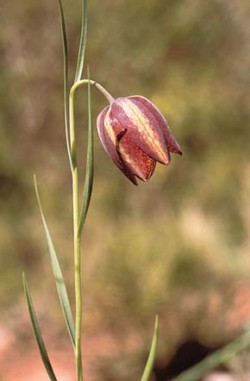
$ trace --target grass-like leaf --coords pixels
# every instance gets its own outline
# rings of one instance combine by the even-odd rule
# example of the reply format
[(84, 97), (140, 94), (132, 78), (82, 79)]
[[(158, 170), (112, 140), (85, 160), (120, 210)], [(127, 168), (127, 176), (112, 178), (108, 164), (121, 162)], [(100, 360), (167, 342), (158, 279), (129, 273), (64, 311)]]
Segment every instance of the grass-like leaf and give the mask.
[[(87, 144), (86, 167), (86, 171), (83, 192), (83, 203), (80, 218), (78, 234), (79, 236), (81, 235), (86, 218), (91, 198), (93, 185), (94, 167), (94, 134), (92, 121), (91, 110), (91, 87), (89, 82), (88, 84), (88, 139)], [(89, 78), (89, 71), (88, 69), (88, 80)]]
[(30, 317), (36, 339), (40, 353), (44, 366), (51, 381), (57, 381), (57, 379), (54, 372), (47, 352), (43, 339), (41, 331), (36, 315), (31, 295), (25, 275), (24, 273), (23, 276), (23, 284), (26, 298), (28, 306)]
[(63, 7), (62, 2), (61, 0), (56, 0), (58, 1), (60, 20), (61, 30), (63, 49), (63, 66), (64, 88), (64, 113), (65, 127), (65, 131), (66, 143), (69, 160), (71, 166), (72, 168), (72, 160), (70, 148), (69, 137), (69, 120), (68, 99), (69, 90), (68, 73), (68, 48), (67, 37), (65, 20)]
[(154, 332), (153, 337), (149, 354), (145, 368), (142, 376), (141, 381), (148, 381), (150, 377), (154, 363), (156, 355), (157, 346), (158, 342), (158, 317), (157, 315), (155, 319)]
[(84, 65), (85, 50), (86, 46), (87, 38), (87, 0), (82, 0), (82, 6), (81, 4), (82, 10), (82, 15), (81, 32), (79, 46), (77, 64), (76, 70), (74, 83), (78, 82), (81, 78)]
[(249, 347), (250, 347), (250, 326), (241, 336), (240, 336), (232, 342), (223, 347), (222, 349), (218, 350), (193, 367), (183, 372), (178, 376), (171, 380), (173, 381), (196, 381), (200, 379), (207, 373), (213, 369), (218, 366), (226, 363), (230, 359), (241, 351)]
[(75, 348), (75, 331), (73, 319), (70, 304), (66, 287), (63, 276), (57, 256), (55, 248), (51, 237), (45, 217), (43, 211), (40, 199), (37, 185), (36, 176), (34, 176), (34, 185), (37, 199), (39, 207), (44, 228), (48, 245), (51, 261), (52, 267), (57, 289), (58, 294), (61, 306), (66, 323), (72, 343)]

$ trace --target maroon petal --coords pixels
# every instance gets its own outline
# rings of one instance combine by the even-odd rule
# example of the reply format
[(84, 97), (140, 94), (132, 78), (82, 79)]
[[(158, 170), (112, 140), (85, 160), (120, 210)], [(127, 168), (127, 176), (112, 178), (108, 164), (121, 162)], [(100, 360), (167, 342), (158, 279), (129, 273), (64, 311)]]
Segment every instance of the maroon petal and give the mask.
[[(154, 117), (156, 121), (155, 128), (159, 128), (164, 136), (165, 141), (167, 145), (169, 151), (175, 153), (182, 154), (182, 151), (173, 134), (165, 118), (158, 108), (151, 102), (146, 98), (141, 96), (131, 96), (127, 98), (130, 99), (136, 104), (143, 110), (147, 110), (149, 115), (151, 113), (153, 117)], [(153, 119), (152, 122), (153, 124)]]
[(169, 162), (170, 158), (164, 135), (154, 115), (143, 106), (136, 104), (131, 97), (128, 98), (119, 98), (114, 101), (111, 106), (111, 110), (109, 116), (112, 120), (116, 119), (116, 123), (122, 128), (127, 130), (126, 133), (135, 144), (143, 151), (154, 160), (166, 164)]
[(104, 148), (106, 152), (110, 157), (117, 167), (123, 172), (126, 177), (136, 185), (137, 185), (137, 181), (135, 176), (127, 165), (122, 160), (120, 155), (117, 151), (117, 139), (114, 131), (112, 127), (112, 124), (107, 127), (107, 120), (106, 116), (110, 110), (110, 106), (108, 106), (97, 116), (97, 128), (99, 137)]
[(133, 142), (130, 137), (126, 132), (119, 141), (117, 149), (122, 159), (126, 165), (131, 171), (134, 175), (140, 178), (141, 180), (146, 181), (151, 177), (154, 171), (156, 164), (155, 160), (150, 157)]

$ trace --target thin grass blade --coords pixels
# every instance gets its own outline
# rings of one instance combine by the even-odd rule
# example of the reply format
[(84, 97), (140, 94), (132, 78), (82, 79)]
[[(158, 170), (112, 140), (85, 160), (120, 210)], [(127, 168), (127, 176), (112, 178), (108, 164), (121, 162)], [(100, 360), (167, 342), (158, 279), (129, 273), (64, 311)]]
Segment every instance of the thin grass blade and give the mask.
[(79, 46), (77, 62), (75, 77), (74, 83), (78, 82), (81, 78), (83, 70), (84, 65), (85, 51), (87, 39), (87, 0), (82, 0), (82, 13), (81, 32)]
[(237, 354), (245, 349), (250, 347), (250, 331), (249, 327), (242, 335), (237, 338), (232, 342), (223, 347), (222, 349), (218, 350), (193, 367), (183, 372), (178, 376), (171, 380), (173, 381), (195, 381), (199, 380), (206, 374), (213, 369), (223, 364), (224, 364)]
[(158, 329), (159, 331), (158, 324), (158, 317), (157, 315), (155, 319), (154, 332), (153, 337), (149, 354), (145, 368), (142, 376), (141, 381), (148, 381), (150, 377), (153, 367), (156, 355), (157, 346), (158, 342)]
[(37, 318), (32, 299), (31, 295), (25, 275), (24, 273), (23, 276), (23, 284), (29, 311), (31, 321), (35, 336), (39, 350), (44, 366), (51, 381), (57, 381), (57, 379), (53, 370), (47, 351), (44, 342), (39, 324)]
[[(83, 203), (80, 218), (78, 235), (81, 235), (86, 218), (91, 198), (93, 186), (94, 168), (94, 134), (92, 121), (91, 100), (91, 87), (89, 82), (88, 85), (88, 139), (87, 144), (86, 167), (86, 171), (83, 192)], [(88, 69), (88, 80), (90, 77)]]
[(66, 324), (72, 343), (73, 347), (75, 347), (75, 331), (72, 312), (65, 283), (54, 245), (51, 237), (45, 217), (43, 211), (39, 195), (37, 183), (35, 175), (34, 177), (34, 184), (36, 195), (41, 216), (47, 240), (51, 261), (54, 276), (58, 294), (61, 306), (65, 320)]
[(60, 20), (63, 49), (63, 66), (64, 88), (64, 110), (65, 130), (66, 144), (70, 165), (72, 168), (72, 160), (70, 148), (69, 137), (69, 120), (68, 99), (69, 90), (68, 71), (68, 49), (67, 36), (65, 20), (63, 7), (62, 2), (61, 0), (56, 0), (58, 1)]

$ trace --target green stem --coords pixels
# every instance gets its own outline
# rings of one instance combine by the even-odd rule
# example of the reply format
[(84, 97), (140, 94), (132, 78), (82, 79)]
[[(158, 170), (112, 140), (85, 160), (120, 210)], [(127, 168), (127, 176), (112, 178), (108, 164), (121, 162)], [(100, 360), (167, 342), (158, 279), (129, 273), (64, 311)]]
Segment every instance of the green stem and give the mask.
[(75, 287), (75, 305), (76, 309), (75, 326), (75, 354), (77, 373), (77, 380), (82, 381), (82, 367), (81, 344), (82, 309), (81, 281), (81, 252), (80, 248), (81, 238), (78, 233), (79, 219), (79, 195), (78, 172), (76, 156), (75, 129), (74, 106), (74, 92), (70, 91), (69, 102), (69, 110), (70, 132), (70, 144), (72, 163), (71, 171), (72, 177), (73, 206), (73, 221), (74, 243), (74, 265)]
[(114, 99), (110, 93), (101, 85), (97, 82), (93, 80), (85, 79), (83, 79), (75, 83), (74, 84), (71, 88), (70, 93), (70, 95), (74, 96), (74, 92), (80, 87), (89, 84), (95, 86), (106, 98), (110, 104), (114, 101)]
[(96, 86), (99, 91), (105, 96), (110, 103), (112, 103), (114, 99), (108, 92), (108, 91), (99, 84), (92, 80), (86, 79), (74, 83), (70, 90), (69, 99), (69, 133), (71, 157), (72, 192), (73, 194), (73, 224), (74, 246), (74, 267), (75, 289), (75, 355), (77, 374), (77, 381), (83, 381), (82, 359), (81, 346), (82, 342), (81, 338), (82, 334), (82, 303), (81, 280), (82, 276), (81, 261), (81, 242), (82, 228), (79, 205), (79, 190), (78, 171), (76, 149), (75, 122), (75, 112), (74, 108), (75, 96), (75, 91), (80, 87), (86, 85), (91, 85)]

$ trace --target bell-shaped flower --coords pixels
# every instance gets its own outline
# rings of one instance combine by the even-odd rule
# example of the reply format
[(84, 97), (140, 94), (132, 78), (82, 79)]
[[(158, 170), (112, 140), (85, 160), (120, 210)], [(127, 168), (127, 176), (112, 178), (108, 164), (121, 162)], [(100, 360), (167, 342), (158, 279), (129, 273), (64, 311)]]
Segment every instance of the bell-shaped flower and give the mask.
[(167, 165), (170, 161), (170, 152), (175, 153), (182, 154), (181, 148), (174, 137), (170, 129), (166, 120), (160, 111), (147, 99), (141, 96), (130, 96), (111, 99), (110, 104), (98, 115), (97, 122), (98, 133), (103, 146), (107, 153), (119, 169), (137, 186), (137, 178), (146, 181), (152, 176), (157, 162)]

